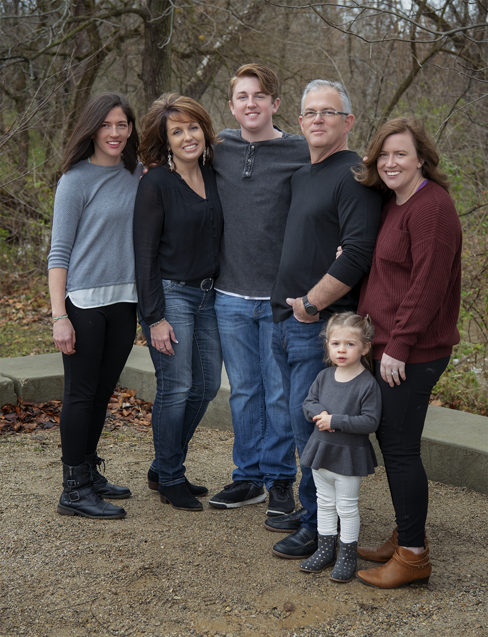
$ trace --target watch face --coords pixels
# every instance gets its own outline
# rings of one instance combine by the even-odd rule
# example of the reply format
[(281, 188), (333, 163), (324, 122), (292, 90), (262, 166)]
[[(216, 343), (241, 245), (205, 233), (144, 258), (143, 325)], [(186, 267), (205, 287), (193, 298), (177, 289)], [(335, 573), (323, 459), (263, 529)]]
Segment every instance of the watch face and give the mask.
[(305, 310), (307, 314), (313, 316), (317, 314), (318, 313), (318, 309), (314, 305), (309, 302), (307, 296), (304, 296), (302, 300)]

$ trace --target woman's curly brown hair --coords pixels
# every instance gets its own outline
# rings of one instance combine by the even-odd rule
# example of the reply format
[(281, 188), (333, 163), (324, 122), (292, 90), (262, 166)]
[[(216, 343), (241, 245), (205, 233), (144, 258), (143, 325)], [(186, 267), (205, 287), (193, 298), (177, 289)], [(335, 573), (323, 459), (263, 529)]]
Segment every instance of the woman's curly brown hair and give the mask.
[(211, 162), (214, 155), (213, 146), (219, 142), (214, 132), (210, 116), (206, 110), (194, 99), (174, 93), (168, 93), (163, 95), (153, 103), (149, 111), (142, 120), (141, 142), (139, 148), (139, 155), (142, 162), (146, 167), (163, 165), (167, 163), (168, 149), (167, 122), (169, 118), (184, 122), (192, 121), (198, 123), (204, 134), (207, 153), (207, 161)]

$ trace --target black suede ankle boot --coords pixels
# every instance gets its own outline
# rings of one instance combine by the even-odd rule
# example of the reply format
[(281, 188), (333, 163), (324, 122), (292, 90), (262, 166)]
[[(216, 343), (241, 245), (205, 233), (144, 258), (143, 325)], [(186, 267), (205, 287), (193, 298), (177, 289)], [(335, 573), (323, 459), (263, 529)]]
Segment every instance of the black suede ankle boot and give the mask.
[(77, 515), (90, 518), (99, 519), (117, 519), (126, 517), (126, 510), (105, 501), (95, 489), (93, 483), (91, 465), (87, 462), (77, 466), (70, 466), (63, 464), (63, 483), (64, 489), (59, 502), (57, 510), (60, 515)]
[(92, 473), (93, 484), (95, 489), (103, 498), (114, 499), (123, 499), (131, 497), (131, 492), (129, 488), (114, 485), (108, 482), (104, 475), (100, 473), (99, 468), (103, 463), (104, 471), (105, 469), (105, 462), (103, 458), (100, 458), (96, 452), (92, 454), (85, 456), (85, 460), (90, 466)]
[(189, 511), (199, 511), (203, 510), (203, 506), (199, 500), (191, 494), (185, 482), (182, 482), (174, 485), (166, 486), (159, 483), (158, 491), (160, 495), (160, 499), (162, 503), (170, 504), (175, 509)]

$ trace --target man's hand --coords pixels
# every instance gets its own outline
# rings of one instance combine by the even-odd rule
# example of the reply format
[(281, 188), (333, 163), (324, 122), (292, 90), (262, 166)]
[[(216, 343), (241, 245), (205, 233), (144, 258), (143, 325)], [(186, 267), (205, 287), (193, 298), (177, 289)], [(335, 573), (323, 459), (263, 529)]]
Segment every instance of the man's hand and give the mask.
[(331, 420), (332, 415), (329, 415), (327, 411), (323, 410), (319, 415), (313, 417), (313, 420), (318, 427), (320, 431), (325, 431), (336, 432), (330, 428)]
[(309, 315), (305, 310), (303, 303), (302, 298), (287, 298), (286, 300), (287, 304), (293, 308), (293, 313), (295, 318), (300, 322), (308, 323), (317, 322), (320, 317), (319, 312), (314, 316)]

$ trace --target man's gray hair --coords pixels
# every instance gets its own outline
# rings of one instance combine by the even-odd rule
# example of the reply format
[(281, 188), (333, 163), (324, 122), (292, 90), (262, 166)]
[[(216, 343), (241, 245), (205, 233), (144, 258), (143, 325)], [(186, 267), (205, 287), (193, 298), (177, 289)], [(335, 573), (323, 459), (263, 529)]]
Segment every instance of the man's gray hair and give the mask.
[(317, 79), (310, 82), (305, 88), (302, 96), (301, 105), (301, 111), (303, 114), (304, 102), (306, 97), (311, 91), (315, 91), (327, 88), (336, 90), (341, 100), (342, 107), (342, 111), (348, 114), (352, 114), (352, 107), (350, 98), (344, 86), (340, 83), (319, 79)]

